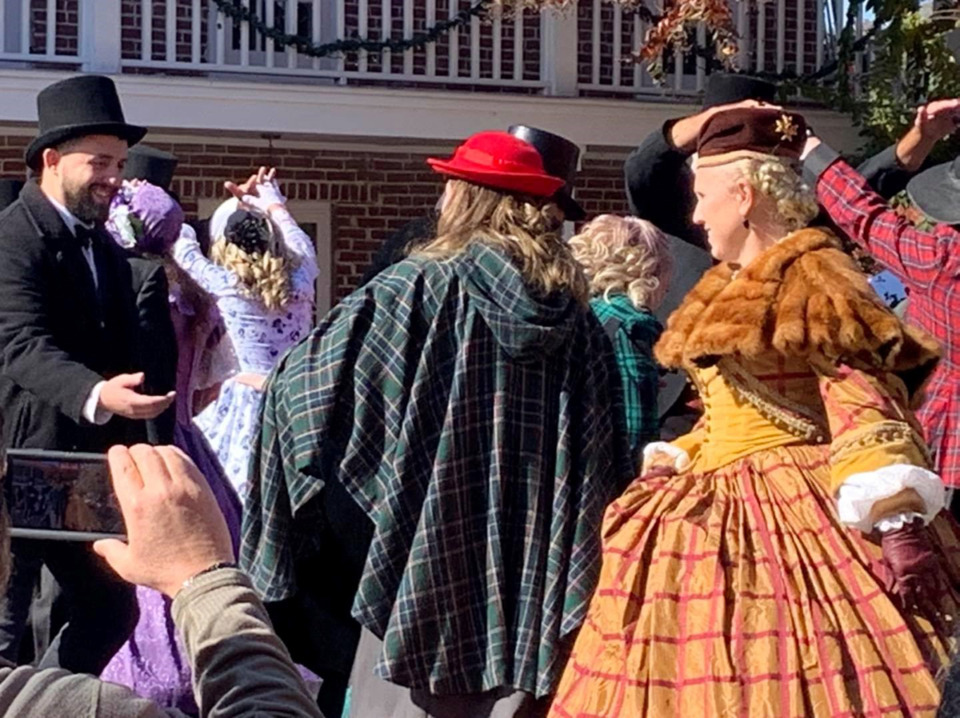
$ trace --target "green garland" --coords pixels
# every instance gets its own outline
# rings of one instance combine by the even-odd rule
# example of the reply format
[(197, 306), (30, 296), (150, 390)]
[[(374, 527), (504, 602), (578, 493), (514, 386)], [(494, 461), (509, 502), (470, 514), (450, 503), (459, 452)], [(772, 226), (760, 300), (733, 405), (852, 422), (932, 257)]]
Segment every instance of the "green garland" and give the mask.
[(406, 39), (394, 39), (372, 40), (367, 38), (351, 37), (323, 44), (315, 44), (312, 40), (299, 35), (288, 34), (279, 28), (270, 26), (249, 8), (236, 4), (231, 0), (213, 0), (221, 13), (236, 20), (249, 23), (254, 30), (279, 45), (295, 48), (299, 54), (311, 57), (326, 57), (331, 55), (364, 51), (372, 53), (380, 53), (386, 50), (401, 52), (412, 49), (419, 49), (428, 44), (433, 43), (452, 30), (466, 25), (475, 17), (482, 18), (486, 14), (493, 0), (478, 0), (467, 10), (463, 10), (453, 17), (439, 22), (433, 26)]

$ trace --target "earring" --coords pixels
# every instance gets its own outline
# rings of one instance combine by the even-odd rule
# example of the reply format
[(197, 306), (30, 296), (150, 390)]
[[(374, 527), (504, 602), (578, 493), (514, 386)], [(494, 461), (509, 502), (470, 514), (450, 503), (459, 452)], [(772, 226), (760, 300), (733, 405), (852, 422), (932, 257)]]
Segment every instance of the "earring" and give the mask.
[(750, 225), (749, 220), (745, 219), (744, 218), (742, 224), (745, 229), (749, 229), (750, 227)]

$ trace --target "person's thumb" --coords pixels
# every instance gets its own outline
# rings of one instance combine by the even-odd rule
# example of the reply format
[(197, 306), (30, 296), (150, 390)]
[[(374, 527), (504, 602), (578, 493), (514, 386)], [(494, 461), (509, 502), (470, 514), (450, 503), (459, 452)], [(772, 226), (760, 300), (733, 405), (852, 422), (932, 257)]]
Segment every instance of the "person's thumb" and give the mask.
[(119, 375), (120, 383), (124, 388), (135, 389), (141, 386), (144, 380), (144, 372), (138, 372), (136, 373)]
[(129, 581), (127, 570), (130, 564), (130, 549), (128, 545), (119, 539), (110, 538), (98, 540), (93, 543), (93, 550), (106, 561), (109, 566), (122, 578)]

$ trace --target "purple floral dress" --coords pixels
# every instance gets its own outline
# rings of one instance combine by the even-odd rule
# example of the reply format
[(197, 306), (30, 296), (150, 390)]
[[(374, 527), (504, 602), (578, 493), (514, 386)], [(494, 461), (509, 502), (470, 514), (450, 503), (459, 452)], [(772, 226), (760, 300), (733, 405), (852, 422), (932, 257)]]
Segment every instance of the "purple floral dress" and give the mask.
[[(177, 286), (171, 286), (171, 313), (178, 342), (176, 423), (173, 442), (193, 460), (207, 480), (223, 513), (237, 551), (242, 508), (239, 499), (223, 472), (216, 455), (192, 420), (192, 402), (195, 391), (216, 385), (234, 373), (236, 363), (219, 314), (214, 306), (196, 307), (184, 299)], [(188, 714), (196, 714), (198, 710), (192, 691), (191, 670), (170, 613), (170, 600), (152, 588), (136, 587), (140, 617), (133, 634), (102, 672), (101, 679), (128, 686), (138, 694), (164, 706), (175, 707)]]
[[(259, 299), (249, 295), (236, 274), (204, 257), (197, 242), (188, 238), (180, 238), (174, 246), (174, 260), (189, 276), (216, 299), (242, 372), (268, 375), (285, 351), (306, 336), (312, 326), (317, 268), (315, 251), (311, 241), (287, 212), (274, 212), (273, 217), (279, 227), (288, 251), (297, 263), (291, 274), (291, 301), (280, 310), (268, 310)], [(251, 446), (257, 426), (262, 392), (230, 378), (223, 385), (218, 399), (197, 416), (196, 422), (215, 451), (228, 478), (242, 500), (247, 496), (249, 483), (248, 466)]]

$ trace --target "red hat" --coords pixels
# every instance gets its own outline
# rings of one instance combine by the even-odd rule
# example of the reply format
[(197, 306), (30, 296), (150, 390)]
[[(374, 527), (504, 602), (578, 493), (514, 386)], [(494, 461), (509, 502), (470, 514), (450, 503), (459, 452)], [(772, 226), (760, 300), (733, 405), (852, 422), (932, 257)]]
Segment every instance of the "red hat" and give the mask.
[(504, 131), (485, 131), (473, 135), (457, 148), (451, 159), (427, 158), (428, 164), (439, 173), (488, 187), (543, 197), (550, 197), (565, 184), (565, 180), (548, 174), (544, 170), (541, 154), (530, 144)]

